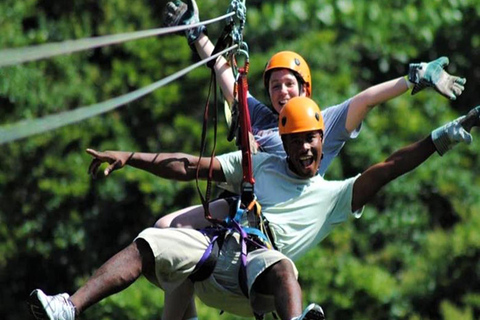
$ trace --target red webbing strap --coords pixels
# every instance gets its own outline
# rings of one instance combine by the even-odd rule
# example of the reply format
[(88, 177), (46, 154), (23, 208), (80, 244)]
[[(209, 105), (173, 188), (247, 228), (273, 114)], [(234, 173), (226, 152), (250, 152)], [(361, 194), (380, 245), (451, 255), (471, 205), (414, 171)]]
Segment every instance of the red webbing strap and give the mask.
[(254, 185), (255, 181), (253, 176), (252, 161), (252, 154), (250, 142), (250, 136), (252, 133), (250, 118), (247, 99), (248, 88), (247, 75), (249, 68), (249, 63), (247, 59), (244, 67), (239, 69), (238, 87), (239, 114), (240, 136), (240, 142), (242, 153), (242, 166), (243, 170), (242, 193), (241, 195), (243, 204), (250, 204), (254, 199)]

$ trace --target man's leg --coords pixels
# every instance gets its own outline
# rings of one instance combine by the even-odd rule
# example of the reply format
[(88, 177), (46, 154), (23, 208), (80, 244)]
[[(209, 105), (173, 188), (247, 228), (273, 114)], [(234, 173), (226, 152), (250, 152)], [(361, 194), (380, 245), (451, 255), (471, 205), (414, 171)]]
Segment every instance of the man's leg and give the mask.
[(149, 279), (154, 276), (154, 264), (153, 255), (147, 243), (143, 239), (139, 239), (134, 242), (111, 258), (95, 272), (93, 276), (88, 280), (86, 284), (73, 294), (70, 299), (77, 309), (77, 314), (79, 314), (92, 305), (107, 297), (125, 289), (133, 283), (139, 278), (143, 271), (145, 271), (145, 276)]
[[(297, 280), (296, 273), (292, 264), (289, 260), (283, 259), (269, 267), (256, 278), (251, 290), (251, 294), (259, 293), (265, 295), (274, 295), (275, 308), (278, 315), (281, 319), (292, 320), (324, 320), (325, 318), (323, 310), (319, 305), (311, 304), (302, 312), (302, 294), (300, 286)], [(253, 310), (262, 310), (261, 299), (253, 299), (251, 303)]]
[[(188, 279), (186, 284), (182, 285), (181, 287), (172, 292), (165, 293), (164, 310), (162, 319), (192, 319), (196, 317), (196, 312), (195, 301), (193, 295), (193, 285)], [(210, 222), (205, 219), (203, 206), (199, 205), (185, 208), (169, 214), (159, 219), (154, 226), (156, 228), (168, 228), (172, 227), (177, 228), (190, 228), (199, 229), (211, 226)], [(223, 220), (228, 216), (229, 210), (228, 202), (222, 199), (218, 199), (210, 203), (210, 208), (212, 216), (217, 219)], [(182, 318), (181, 315), (178, 315), (179, 305), (183, 305), (185, 298), (189, 300), (185, 313)], [(189, 282), (192, 287), (191, 289), (187, 288)]]
[[(159, 228), (178, 227), (186, 228), (201, 229), (212, 225), (205, 217), (203, 206), (197, 205), (198, 206), (193, 206), (179, 210), (164, 216), (155, 223), (154, 227)], [(215, 218), (221, 220), (227, 218), (230, 208), (228, 202), (223, 199), (218, 199), (211, 202), (209, 207), (211, 215)]]
[(140, 238), (111, 258), (95, 272), (93, 276), (73, 295), (69, 298), (66, 294), (51, 297), (45, 295), (39, 290), (34, 290), (31, 295), (29, 303), (30, 303), (32, 312), (37, 319), (73, 319), (72, 317), (64, 318), (62, 315), (70, 312), (71, 307), (71, 302), (75, 308), (75, 314), (79, 315), (86, 309), (92, 305), (109, 296), (125, 289), (138, 279), (138, 278), (144, 271), (145, 276), (150, 279), (154, 274), (154, 259), (151, 251), (147, 243)]
[(165, 294), (163, 314), (161, 319), (164, 320), (191, 319), (196, 317), (196, 311), (194, 297), (194, 287), (192, 282), (187, 279), (184, 283), (171, 292)]
[[(262, 294), (274, 296), (276, 311), (280, 319), (291, 319), (302, 314), (302, 294), (300, 286), (296, 278), (294, 270), (290, 261), (283, 259), (268, 268), (257, 278), (252, 287), (252, 291)], [(261, 306), (254, 306), (255, 302), (253, 300), (252, 305), (253, 310), (261, 310)]]

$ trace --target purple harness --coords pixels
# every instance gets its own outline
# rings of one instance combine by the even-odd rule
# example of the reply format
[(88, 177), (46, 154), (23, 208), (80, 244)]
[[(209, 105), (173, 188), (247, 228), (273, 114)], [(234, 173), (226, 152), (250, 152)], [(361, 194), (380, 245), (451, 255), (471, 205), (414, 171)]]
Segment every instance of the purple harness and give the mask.
[[(240, 209), (240, 197), (236, 202), (237, 212), (233, 218), (228, 218), (220, 225), (205, 228), (200, 231), (211, 239), (210, 243), (189, 278), (192, 282), (205, 280), (213, 273), (218, 256), (224, 242), (227, 233), (235, 232), (239, 234), (241, 250), (240, 255), (239, 284), (243, 294), (248, 298), (249, 297), (246, 274), (247, 258), (248, 253), (260, 248), (269, 249), (274, 248), (273, 242), (262, 232), (258, 229), (253, 227), (245, 227), (240, 224), (242, 216), (248, 213), (247, 209)], [(235, 204), (235, 202), (230, 204)]]

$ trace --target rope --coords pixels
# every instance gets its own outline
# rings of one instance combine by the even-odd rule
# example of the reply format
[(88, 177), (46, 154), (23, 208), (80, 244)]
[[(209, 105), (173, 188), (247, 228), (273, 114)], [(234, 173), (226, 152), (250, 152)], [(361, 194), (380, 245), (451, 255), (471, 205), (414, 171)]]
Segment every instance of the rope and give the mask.
[(220, 17), (189, 25), (155, 29), (126, 33), (73, 40), (68, 40), (63, 42), (46, 44), (26, 47), (0, 50), (0, 67), (19, 64), (30, 61), (34, 61), (59, 55), (71, 53), (105, 46), (153, 36), (177, 32), (204, 25), (210, 24), (229, 17), (235, 14), (233, 11)]
[(67, 125), (101, 114), (119, 107), (146, 95), (163, 86), (177, 79), (198, 67), (237, 47), (237, 45), (234, 45), (220, 52), (194, 64), (145, 87), (126, 94), (100, 103), (78, 108), (72, 111), (68, 111), (31, 120), (24, 120), (13, 124), (0, 127), (0, 145), (9, 142), (55, 129)]

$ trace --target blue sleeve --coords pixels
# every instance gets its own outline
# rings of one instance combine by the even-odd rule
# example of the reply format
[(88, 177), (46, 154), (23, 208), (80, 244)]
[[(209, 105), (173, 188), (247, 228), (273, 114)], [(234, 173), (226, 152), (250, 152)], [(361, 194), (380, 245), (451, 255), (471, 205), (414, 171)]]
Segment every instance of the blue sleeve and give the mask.
[(255, 98), (253, 96), (249, 95), (247, 99), (250, 118), (253, 133), (256, 134), (260, 130), (270, 129), (277, 127), (278, 123), (277, 117), (275, 113), (267, 106), (259, 101)]
[(283, 148), (283, 144), (278, 131), (278, 115), (268, 107), (249, 94), (248, 97), (248, 105), (252, 129), (255, 138), (261, 151), (281, 156), (285, 156), (285, 152)]
[(347, 115), (351, 100), (351, 98), (343, 103), (333, 106), (327, 108), (322, 111), (322, 115), (324, 119), (325, 127), (323, 150), (324, 157), (321, 163), (319, 171), (322, 176), (324, 175), (328, 167), (343, 147), (346, 141), (357, 137), (361, 129), (361, 125), (352, 132), (350, 133), (345, 129)]

